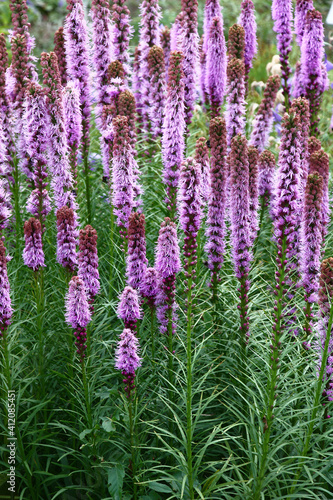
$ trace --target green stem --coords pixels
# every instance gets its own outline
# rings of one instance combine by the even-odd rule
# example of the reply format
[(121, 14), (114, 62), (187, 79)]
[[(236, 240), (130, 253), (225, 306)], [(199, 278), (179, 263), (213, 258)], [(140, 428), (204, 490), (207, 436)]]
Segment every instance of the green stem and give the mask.
[(295, 473), (295, 478), (289, 494), (291, 496), (294, 491), (301, 473), (309, 447), (317, 414), (320, 407), (320, 399), (322, 392), (323, 378), (325, 369), (327, 365), (328, 351), (331, 334), (332, 327), (333, 323), (333, 306), (331, 303), (330, 313), (323, 354), (322, 357), (321, 366), (314, 399), (314, 404), (313, 402), (310, 422), (304, 445), (298, 470), (296, 474)]
[(91, 407), (89, 397), (87, 379), (86, 372), (85, 359), (83, 359), (81, 363), (82, 371), (82, 375), (84, 390), (86, 407), (87, 411), (88, 423), (89, 428), (92, 429), (92, 424)]
[(188, 478), (190, 499), (194, 500), (193, 477), (192, 452), (192, 341), (191, 337), (192, 331), (192, 309), (193, 305), (192, 300), (192, 266), (189, 264), (189, 278), (187, 284), (188, 289), (187, 294), (187, 408), (186, 412), (187, 416), (187, 458)]
[(151, 317), (151, 342), (152, 356), (152, 360), (154, 364), (155, 358), (155, 334), (154, 315), (154, 307), (152, 306), (150, 307)]
[(20, 179), (18, 165), (18, 161), (16, 157), (14, 161), (13, 160), (14, 166), (13, 174), (14, 180), (13, 192), (14, 198), (15, 217), (16, 237), (16, 245), (17, 243), (16, 250), (17, 250), (16, 255), (18, 261), (21, 257), (21, 242), (22, 230), (21, 223), (20, 200)]
[[(113, 260), (114, 244), (114, 219), (113, 206), (111, 202), (111, 217), (110, 240), (110, 267), (109, 288), (109, 298), (111, 301), (113, 288), (112, 289), (114, 270)], [(111, 194), (111, 198), (112, 200), (112, 196)]]
[(37, 317), (38, 344), (38, 366), (39, 376), (41, 387), (41, 398), (43, 398), (45, 393), (45, 383), (43, 375), (44, 369), (44, 337), (43, 320), (44, 298), (44, 277), (43, 268), (41, 267), (38, 271), (34, 272), (35, 292), (36, 301)]
[(130, 433), (131, 455), (132, 467), (133, 489), (133, 500), (137, 500), (137, 486), (135, 478), (136, 476), (136, 463), (135, 442), (135, 428), (133, 416), (132, 405), (132, 400), (133, 396), (131, 394), (129, 397), (129, 411)]

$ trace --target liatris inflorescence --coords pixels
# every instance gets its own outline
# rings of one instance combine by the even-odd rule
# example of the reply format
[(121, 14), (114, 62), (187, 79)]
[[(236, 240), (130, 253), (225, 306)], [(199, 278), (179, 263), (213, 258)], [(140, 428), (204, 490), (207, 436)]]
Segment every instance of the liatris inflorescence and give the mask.
[(239, 133), (243, 133), (245, 128), (245, 102), (244, 63), (241, 59), (233, 59), (229, 60), (227, 68), (227, 107), (226, 114), (227, 142), (229, 148), (233, 137), (234, 137)]
[(69, 76), (72, 81), (77, 81), (80, 92), (81, 115), (82, 121), (82, 155), (84, 167), (84, 172), (86, 188), (86, 196), (88, 223), (91, 217), (90, 194), (90, 185), (88, 159), (90, 139), (89, 135), (91, 107), (90, 102), (90, 82), (89, 59), (88, 36), (86, 23), (85, 21), (82, 0), (67, 0), (69, 13), (67, 16), (64, 27), (67, 67), (67, 71)]
[(32, 217), (24, 223), (24, 229), (25, 247), (23, 252), (23, 256), (24, 264), (30, 268), (34, 271), (38, 271), (39, 267), (45, 267), (45, 261), (42, 242), (42, 228), (41, 224), (39, 220)]
[(199, 55), (198, 46), (199, 42), (197, 13), (198, 9), (198, 0), (181, 0), (181, 4), (183, 17), (182, 27), (181, 50), (184, 55), (184, 61), (183, 65), (185, 84), (184, 91), (185, 113), (185, 119), (188, 126), (191, 122), (196, 96), (196, 70), (199, 60)]
[(168, 84), (163, 127), (162, 146), (163, 170), (163, 176), (166, 187), (166, 200), (171, 219), (175, 217), (177, 192), (180, 165), (183, 159), (185, 147), (184, 134), (185, 130), (184, 99), (184, 87), (183, 56), (181, 52), (172, 52), (170, 56)]
[(250, 238), (250, 245), (252, 246), (256, 238), (259, 227), (258, 222), (258, 218), (257, 214), (259, 202), (259, 191), (258, 187), (259, 175), (259, 169), (258, 165), (259, 153), (257, 149), (253, 146), (249, 146), (248, 149), (249, 173), (249, 216)]
[(71, 171), (73, 179), (73, 186), (76, 187), (77, 183), (77, 175), (78, 155), (82, 133), (82, 126), (80, 102), (80, 94), (79, 89), (76, 83), (69, 81), (64, 90), (64, 101), (65, 123), (67, 142), (69, 149), (69, 159)]
[(313, 0), (296, 0), (294, 25), (295, 29), (296, 37), (297, 42), (300, 48), (302, 47), (302, 41), (304, 33), (306, 21), (306, 16), (308, 11), (313, 9)]
[(245, 34), (244, 63), (245, 63), (245, 82), (247, 86), (249, 72), (252, 67), (252, 63), (253, 59), (257, 53), (257, 39), (256, 34), (257, 28), (254, 5), (252, 0), (243, 0), (241, 4), (241, 13), (237, 22), (244, 28)]
[(162, 129), (164, 113), (165, 91), (166, 82), (165, 77), (165, 66), (163, 49), (155, 45), (149, 50), (148, 57), (149, 80), (150, 92), (148, 115), (150, 119), (151, 131), (153, 139), (162, 134)]
[(54, 39), (54, 51), (57, 57), (58, 62), (58, 66), (62, 85), (66, 87), (67, 81), (67, 66), (65, 48), (65, 42), (63, 28), (62, 26), (55, 32)]
[(8, 188), (4, 179), (0, 177), (0, 239), (3, 238), (2, 234), (4, 229), (8, 226), (8, 221), (11, 215), (10, 195), (8, 191)]
[(69, 289), (66, 298), (66, 313), (65, 315), (66, 321), (74, 330), (74, 335), (76, 338), (75, 344), (77, 349), (77, 353), (80, 357), (80, 362), (82, 363), (85, 357), (85, 351), (87, 347), (86, 343), (87, 339), (87, 333), (86, 328), (91, 319), (91, 314), (88, 302), (85, 285), (82, 279), (74, 275), (69, 282)]
[[(320, 274), (319, 305), (320, 310), (319, 315), (319, 320), (317, 334), (317, 342), (316, 349), (318, 353), (318, 367), (323, 376), (323, 382), (325, 386), (322, 396), (329, 401), (333, 401), (333, 326), (332, 328), (333, 318), (333, 258), (327, 258), (321, 263)], [(324, 365), (322, 369), (320, 368)]]
[(129, 218), (128, 231), (128, 246), (127, 267), (126, 271), (129, 285), (134, 288), (141, 291), (141, 289), (145, 282), (145, 277), (148, 261), (146, 257), (145, 223), (145, 218), (144, 214), (132, 213)]
[(203, 206), (208, 200), (209, 194), (209, 154), (208, 150), (207, 141), (205, 137), (201, 137), (196, 141), (195, 156), (195, 161), (199, 166), (201, 173), (201, 192), (202, 202)]
[(268, 139), (273, 123), (273, 110), (276, 96), (280, 86), (280, 77), (277, 75), (273, 75), (268, 78), (265, 88), (263, 98), (260, 104), (256, 115), (253, 121), (251, 135), (249, 144), (256, 147), (260, 153), (267, 147)]
[(4, 176), (5, 174), (12, 183), (12, 172), (14, 168), (14, 152), (15, 150), (12, 136), (11, 111), (9, 99), (6, 90), (6, 72), (8, 69), (8, 58), (5, 35), (1, 32), (0, 37), (0, 107), (1, 123), (0, 127), (2, 128), (3, 135), (4, 161), (6, 164), (6, 172), (2, 172)]
[(157, 294), (158, 288), (158, 274), (155, 268), (151, 267), (148, 267), (145, 272), (144, 279), (141, 285), (140, 290), (142, 296), (147, 299), (148, 304), (152, 309), (155, 305), (155, 299)]
[(97, 232), (91, 225), (87, 225), (85, 228), (80, 230), (79, 237), (78, 271), (78, 277), (82, 279), (86, 287), (87, 295), (90, 305), (100, 290), (100, 281), (98, 267), (97, 238)]
[(309, 163), (309, 173), (311, 174), (315, 172), (319, 173), (323, 179), (323, 191), (321, 211), (321, 220), (322, 238), (323, 244), (328, 230), (328, 225), (330, 221), (329, 186), (328, 187), (329, 179), (329, 155), (321, 149), (314, 151), (308, 159)]
[(205, 248), (208, 256), (208, 266), (211, 271), (211, 284), (213, 291), (213, 299), (215, 302), (217, 295), (217, 286), (219, 279), (219, 272), (223, 264), (225, 244), (225, 230), (226, 189), (228, 174), (228, 169), (226, 159), (227, 150), (226, 137), (226, 129), (225, 120), (221, 117), (210, 120), (209, 131), (211, 149), (208, 202), (207, 225), (206, 233), (207, 241)]
[(293, 99), (291, 107), (289, 112), (293, 112), (299, 117), (300, 127), (300, 163), (301, 167), (300, 176), (301, 177), (300, 184), (300, 194), (302, 194), (305, 188), (306, 183), (308, 174), (308, 143), (310, 122), (309, 109), (309, 103), (307, 99), (301, 97)]
[(301, 281), (304, 288), (304, 296), (306, 303), (305, 310), (305, 323), (304, 330), (306, 337), (311, 334), (312, 303), (317, 303), (319, 286), (320, 259), (322, 238), (321, 215), (321, 211), (323, 192), (323, 178), (316, 172), (308, 175), (304, 196), (304, 202), (301, 232), (301, 257), (300, 261), (301, 277)]
[(20, 130), (20, 120), (22, 116), (22, 110), (25, 94), (25, 79), (28, 78), (28, 69), (29, 55), (27, 47), (28, 43), (28, 37), (27, 33), (18, 34), (18, 33), (12, 37), (11, 42), (12, 59), (11, 68), (11, 72), (14, 78), (14, 88), (12, 89), (11, 96), (15, 113), (15, 117), (18, 121), (18, 130)]
[(259, 156), (258, 165), (259, 172), (258, 187), (259, 196), (263, 197), (262, 198), (262, 210), (268, 203), (272, 203), (274, 192), (274, 182), (276, 163), (274, 154), (268, 150), (264, 150)]
[(245, 44), (245, 31), (242, 25), (237, 24), (233, 24), (229, 29), (228, 44), (228, 60), (237, 59), (244, 60)]
[(181, 11), (176, 17), (173, 24), (172, 25), (170, 36), (170, 48), (171, 52), (177, 51), (181, 51), (182, 34), (183, 18), (183, 14)]
[(140, 74), (139, 70), (140, 66), (141, 52), (140, 45), (135, 48), (134, 55), (133, 67), (132, 82), (132, 88), (134, 93), (138, 115), (139, 120), (142, 124), (142, 108), (143, 110), (142, 101), (142, 88)]
[(287, 112), (289, 109), (289, 103), (290, 93), (288, 81), (291, 72), (289, 64), (289, 54), (291, 50), (292, 34), (292, 0), (273, 0), (272, 5), (272, 17), (274, 21), (274, 30), (277, 34), (277, 47), (280, 54), (280, 59), (282, 79), (282, 85), (285, 102), (285, 108)]
[(141, 311), (139, 303), (139, 296), (137, 290), (136, 290), (130, 286), (126, 286), (121, 294), (120, 299), (117, 310), (117, 314), (119, 318), (123, 320), (125, 328), (130, 329), (135, 334), (137, 327), (137, 322), (141, 317)]
[(12, 22), (14, 29), (14, 33), (21, 33), (19, 34), (25, 33), (27, 29), (30, 25), (28, 22), (28, 17), (27, 13), (28, 11), (27, 4), (26, 0), (10, 0), (9, 7), (12, 13)]
[(0, 338), (3, 336), (4, 332), (10, 324), (13, 311), (11, 304), (10, 291), (10, 286), (7, 273), (7, 264), (6, 249), (2, 240), (0, 240)]
[(324, 31), (321, 13), (315, 10), (308, 10), (306, 17), (306, 23), (302, 41), (301, 54), (301, 83), (302, 91), (309, 102), (310, 117), (311, 131), (311, 135), (318, 135), (318, 113), (323, 91), (326, 90), (327, 80), (326, 70), (323, 64), (324, 50)]
[(117, 346), (115, 367), (122, 372), (124, 377), (125, 391), (128, 398), (130, 398), (135, 388), (135, 372), (141, 365), (141, 359), (139, 356), (139, 341), (131, 329), (125, 328), (120, 336), (120, 339)]
[(111, 198), (120, 231), (122, 238), (126, 239), (129, 217), (132, 211), (134, 196), (133, 187), (134, 179), (132, 155), (129, 139), (129, 132), (127, 122), (127, 118), (123, 116), (118, 116), (113, 121), (114, 132), (113, 149), (112, 174), (112, 193)]
[(40, 221), (42, 233), (45, 229), (45, 218), (51, 210), (51, 201), (47, 189), (47, 163), (48, 133), (49, 129), (48, 116), (46, 106), (44, 89), (38, 84), (33, 82), (28, 82), (26, 88), (25, 111), (24, 115), (25, 121), (23, 130), (25, 135), (26, 156), (29, 158), (29, 162), (24, 162), (23, 168), (25, 173), (30, 179), (34, 188), (27, 201), (27, 210)]
[(140, 87), (139, 91), (141, 95), (140, 102), (144, 125), (147, 130), (148, 126), (150, 101), (151, 97), (151, 92), (149, 72), (149, 65), (148, 60), (149, 50), (155, 45), (160, 46), (160, 35), (159, 22), (161, 15), (160, 8), (158, 4), (158, 0), (143, 0), (140, 6), (141, 15), (140, 36), (140, 54), (138, 70), (139, 71)]
[(78, 264), (76, 251), (78, 232), (76, 228), (77, 224), (75, 218), (74, 212), (70, 207), (65, 206), (57, 210), (56, 217), (57, 215), (57, 261), (66, 269), (70, 272), (74, 272)]
[(249, 222), (250, 218), (249, 203), (249, 169), (248, 150), (246, 138), (239, 133), (231, 140), (230, 163), (231, 167), (230, 182), (230, 211), (231, 225), (232, 251), (235, 273), (240, 285), (238, 289), (240, 303), (238, 306), (240, 313), (240, 341), (242, 348), (242, 356), (244, 357), (246, 344), (249, 336), (249, 323), (247, 314), (248, 306), (248, 293), (250, 285), (248, 278), (251, 257), (250, 248), (250, 229)]
[(91, 6), (92, 28), (92, 36), (94, 49), (93, 56), (93, 60), (95, 72), (98, 104), (98, 108), (96, 113), (100, 118), (103, 106), (110, 103), (108, 73), (109, 64), (111, 63), (114, 47), (112, 43), (112, 29), (110, 17), (110, 6), (108, 0), (92, 0)]
[(206, 79), (205, 88), (207, 93), (209, 94), (212, 118), (219, 115), (223, 103), (226, 85), (226, 48), (223, 30), (223, 24), (220, 17), (214, 17), (210, 24), (210, 29), (207, 46), (206, 65)]
[(310, 156), (316, 151), (320, 150), (321, 148), (321, 144), (320, 140), (316, 137), (314, 136), (310, 136), (308, 142), (308, 156)]
[(168, 27), (164, 27), (161, 32), (160, 35), (160, 41), (162, 49), (163, 49), (165, 66), (166, 76), (168, 72), (169, 61), (171, 49), (171, 33), (169, 28)]
[(136, 106), (135, 97), (129, 89), (127, 89), (119, 93), (118, 100), (118, 116), (126, 116), (128, 121), (127, 122), (129, 130), (129, 139), (133, 149), (133, 154), (135, 154), (135, 150), (134, 150), (137, 138), (136, 129)]
[(129, 42), (133, 31), (129, 21), (130, 21), (130, 12), (128, 8), (125, 4), (126, 0), (114, 0), (112, 7), (112, 20), (113, 24), (112, 31), (112, 42), (113, 58), (119, 61), (123, 64), (126, 76), (129, 74), (129, 69), (128, 65), (129, 59), (129, 52), (128, 54)]
[[(204, 103), (208, 103), (208, 92), (206, 88), (206, 64), (207, 56), (208, 42), (210, 31), (210, 27), (212, 20), (216, 17), (220, 18), (220, 23), (222, 27), (222, 34), (224, 38), (223, 29), (223, 19), (219, 0), (206, 0), (204, 10), (204, 21), (202, 43), (200, 58), (201, 77), (200, 81), (202, 98)], [(225, 45), (225, 38), (223, 44)]]

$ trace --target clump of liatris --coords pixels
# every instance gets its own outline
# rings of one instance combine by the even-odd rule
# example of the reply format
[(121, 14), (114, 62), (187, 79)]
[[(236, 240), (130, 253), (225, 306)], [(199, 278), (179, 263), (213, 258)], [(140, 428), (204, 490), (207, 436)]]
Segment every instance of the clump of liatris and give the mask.
[(244, 62), (238, 59), (232, 59), (228, 61), (227, 72), (227, 81), (228, 85), (227, 90), (227, 105), (226, 116), (227, 138), (227, 143), (230, 148), (232, 138), (239, 133), (243, 133), (245, 128), (245, 103)]
[(80, 362), (83, 362), (85, 355), (87, 335), (86, 328), (91, 319), (91, 313), (90, 311), (84, 282), (79, 277), (75, 276), (70, 280), (69, 289), (66, 298), (66, 315), (65, 313), (66, 322), (75, 330), (74, 334), (76, 338), (75, 344), (77, 348), (77, 353), (80, 357)]
[(201, 171), (200, 167), (193, 158), (187, 158), (182, 163), (180, 171), (178, 199), (179, 209), (179, 218), (180, 224), (184, 232), (184, 259), (185, 279), (194, 281), (195, 277), (195, 272), (197, 260), (196, 256), (197, 248), (197, 236), (200, 226), (202, 215), (201, 186)]
[(155, 299), (157, 294), (158, 288), (158, 274), (155, 268), (151, 267), (148, 267), (145, 272), (144, 279), (142, 284), (140, 290), (142, 296), (147, 299), (148, 305), (152, 308), (155, 304)]
[(225, 230), (226, 186), (228, 175), (228, 169), (226, 161), (227, 148), (226, 139), (226, 128), (225, 121), (221, 116), (210, 121), (209, 131), (211, 150), (209, 185), (208, 207), (206, 236), (208, 240), (205, 247), (208, 257), (208, 266), (211, 271), (211, 285), (213, 288), (213, 297), (215, 301), (217, 291), (217, 284), (219, 280), (219, 272), (222, 266), (225, 244)]
[(148, 261), (146, 257), (145, 223), (145, 218), (144, 214), (132, 213), (129, 218), (128, 231), (128, 245), (127, 268), (126, 273), (128, 278), (128, 282), (130, 286), (140, 291), (145, 282), (145, 277)]
[(323, 356), (325, 353), (325, 345), (327, 340), (327, 361), (324, 373), (324, 378), (325, 388), (322, 395), (329, 401), (333, 401), (333, 331), (332, 322), (330, 331), (329, 332), (330, 318), (332, 318), (333, 298), (333, 258), (329, 258), (324, 260), (321, 264), (320, 274), (319, 305), (320, 310), (319, 315), (319, 320), (317, 334), (317, 343), (316, 347), (318, 354), (318, 366), (319, 372), (323, 360)]
[(87, 225), (85, 228), (80, 230), (79, 237), (78, 271), (78, 276), (85, 284), (88, 298), (91, 304), (100, 289), (100, 284), (98, 266), (97, 239), (97, 232), (91, 225)]
[(197, 18), (198, 4), (198, 0), (181, 0), (181, 4), (183, 17), (182, 28), (182, 34), (181, 49), (184, 56), (184, 61), (183, 65), (185, 84), (185, 94), (184, 98), (185, 106), (185, 116), (187, 125), (191, 122), (196, 95), (196, 72), (199, 59), (199, 55), (198, 48), (199, 40), (197, 27), (198, 23)]
[(139, 298), (137, 290), (136, 290), (130, 286), (126, 286), (121, 294), (120, 299), (117, 310), (118, 317), (124, 321), (125, 328), (129, 329), (135, 333), (137, 326), (137, 320), (141, 318), (141, 311), (139, 303)]
[(114, 0), (112, 8), (112, 20), (113, 24), (112, 33), (112, 41), (113, 57), (122, 63), (124, 67), (127, 76), (129, 73), (128, 63), (129, 59), (129, 52), (128, 54), (129, 41), (132, 35), (133, 30), (129, 23), (130, 17), (130, 12), (128, 8), (125, 4), (126, 0)]
[(112, 177), (112, 203), (114, 207), (114, 213), (117, 218), (117, 224), (120, 228), (120, 233), (123, 238), (126, 238), (129, 216), (132, 211), (134, 195), (133, 190), (133, 165), (131, 149), (129, 141), (129, 134), (127, 122), (127, 118), (123, 116), (119, 116), (113, 120), (114, 133), (113, 148)]
[(301, 81), (302, 91), (309, 102), (311, 129), (311, 135), (318, 135), (318, 113), (323, 91), (326, 90), (327, 80), (326, 70), (323, 65), (324, 47), (324, 32), (321, 13), (315, 10), (309, 10), (306, 16), (306, 23), (302, 41), (301, 54)]
[(306, 321), (304, 330), (307, 337), (311, 332), (311, 312), (312, 304), (317, 302), (319, 285), (320, 258), (322, 238), (321, 217), (321, 208), (323, 192), (323, 178), (317, 173), (313, 173), (308, 176), (304, 196), (305, 194), (301, 232), (301, 259), (300, 263), (302, 282), (305, 292), (304, 297), (306, 302), (305, 313)]
[(67, 82), (67, 67), (65, 49), (65, 42), (63, 30), (63, 27), (61, 27), (55, 32), (54, 39), (54, 51), (57, 56), (58, 64), (59, 71), (62, 85), (65, 86)]
[(11, 322), (13, 311), (11, 304), (10, 293), (10, 286), (7, 273), (7, 264), (6, 249), (4, 245), (2, 240), (0, 240), (0, 337), (2, 337), (3, 333)]
[(311, 154), (308, 159), (309, 163), (309, 173), (311, 174), (317, 172), (323, 179), (323, 192), (321, 210), (321, 226), (323, 241), (323, 243), (328, 230), (328, 225), (330, 221), (329, 191), (328, 183), (329, 181), (329, 155), (321, 149), (317, 150)]
[(229, 28), (228, 47), (228, 56), (229, 60), (236, 59), (244, 60), (245, 42), (245, 32), (244, 27), (238, 24), (234, 24)]
[(249, 166), (247, 142), (245, 137), (238, 133), (231, 141), (230, 162), (231, 167), (230, 184), (230, 210), (231, 226), (232, 250), (235, 273), (240, 283), (238, 290), (240, 303), (237, 308), (240, 310), (240, 323), (241, 342), (244, 348), (248, 340), (249, 334), (249, 323), (247, 314), (248, 306), (248, 293), (250, 285), (248, 278), (251, 257), (250, 248), (250, 231), (249, 222), (250, 218), (249, 203)]
[(162, 133), (162, 129), (164, 113), (165, 89), (165, 66), (163, 49), (155, 45), (149, 50), (148, 57), (149, 80), (150, 90), (150, 95), (148, 113), (150, 121), (152, 135), (154, 139)]
[(307, 179), (308, 173), (308, 164), (307, 160), (308, 154), (308, 142), (310, 122), (309, 109), (309, 103), (307, 99), (301, 97), (293, 99), (291, 107), (289, 112), (293, 112), (299, 117), (300, 127), (300, 161), (301, 169), (300, 174), (301, 178), (300, 183), (300, 194), (302, 194), (304, 190)]
[(260, 104), (256, 115), (253, 121), (251, 135), (249, 144), (256, 147), (261, 153), (267, 146), (269, 135), (271, 131), (273, 123), (273, 110), (276, 96), (280, 86), (280, 77), (277, 75), (273, 75), (268, 78), (264, 92), (263, 98)]
[(244, 28), (245, 34), (244, 62), (245, 64), (245, 80), (247, 84), (248, 76), (249, 72), (252, 66), (252, 61), (257, 53), (257, 39), (256, 34), (257, 28), (254, 7), (252, 0), (243, 0), (241, 7), (241, 13), (239, 17), (238, 23)]
[(208, 150), (207, 141), (203, 136), (197, 140), (196, 144), (195, 153), (195, 161), (199, 166), (201, 173), (201, 192), (202, 202), (204, 205), (207, 201), (209, 196), (209, 154)]
[(166, 187), (166, 199), (167, 205), (171, 218), (175, 216), (177, 192), (180, 165), (183, 159), (185, 146), (184, 135), (185, 130), (184, 107), (184, 84), (183, 61), (183, 55), (179, 52), (172, 52), (170, 56), (168, 84), (163, 128), (162, 145), (163, 171), (163, 176)]
[(288, 60), (291, 49), (292, 35), (292, 4), (291, 0), (273, 0), (272, 5), (272, 17), (274, 21), (274, 30), (277, 34), (277, 47), (280, 54), (283, 93), (285, 100), (286, 112), (289, 108), (289, 100), (290, 92), (288, 84), (288, 79), (291, 72)]
[(296, 0), (295, 11), (294, 28), (295, 26), (296, 39), (300, 49), (302, 45), (302, 41), (304, 33), (306, 21), (306, 16), (308, 11), (313, 9), (313, 0)]
[(226, 49), (223, 31), (223, 24), (220, 17), (215, 17), (211, 22), (209, 36), (207, 45), (206, 64), (206, 78), (205, 87), (206, 91), (209, 95), (210, 101), (212, 118), (219, 115), (220, 113), (224, 98), (226, 83)]
[(258, 165), (259, 153), (257, 149), (253, 146), (249, 146), (248, 150), (249, 172), (249, 211), (250, 219), (249, 217), (250, 233), (250, 241), (251, 247), (254, 242), (259, 228), (258, 223), (258, 218), (257, 214), (259, 202), (259, 195), (258, 184), (259, 170)]
[(129, 329), (125, 328), (120, 336), (120, 340), (117, 346), (115, 367), (121, 371), (124, 377), (123, 381), (125, 384), (125, 391), (128, 398), (130, 398), (131, 394), (135, 389), (135, 372), (141, 365), (141, 359), (139, 356), (139, 341), (133, 332)]
[(164, 56), (166, 75), (168, 72), (169, 61), (171, 49), (170, 42), (171, 42), (170, 29), (167, 27), (163, 27), (165, 28), (161, 31), (160, 38), (161, 46), (163, 50), (164, 54)]
[(57, 210), (57, 261), (66, 269), (70, 272), (74, 272), (78, 264), (76, 251), (78, 232), (76, 228), (77, 225), (75, 220), (74, 213), (72, 209), (65, 206)]
[(103, 105), (110, 103), (108, 73), (108, 68), (111, 61), (113, 47), (112, 44), (112, 29), (110, 17), (110, 6), (108, 0), (92, 0), (91, 8), (92, 26), (92, 36), (94, 48), (93, 59), (95, 71), (98, 105), (99, 106), (96, 114), (100, 116)]
[(266, 205), (270, 202), (272, 202), (274, 191), (274, 180), (276, 163), (275, 159), (274, 154), (267, 150), (265, 150), (260, 154), (258, 163), (259, 175), (258, 186), (259, 194), (263, 199), (264, 204)]
[(74, 187), (77, 185), (77, 173), (78, 155), (82, 133), (82, 125), (80, 103), (80, 95), (78, 87), (75, 83), (70, 81), (64, 89), (64, 100), (65, 122), (65, 126), (68, 146), (69, 148), (69, 159)]
[(39, 267), (45, 267), (44, 259), (44, 255), (42, 241), (42, 229), (41, 224), (39, 220), (32, 217), (24, 223), (24, 227), (25, 247), (23, 252), (23, 256), (24, 264), (26, 265), (34, 271), (38, 271)]
[(176, 329), (176, 319), (175, 287), (176, 275), (179, 271), (181, 267), (176, 225), (170, 218), (166, 218), (161, 224), (157, 245), (156, 254), (155, 268), (158, 274), (159, 279), (158, 284), (158, 290), (156, 298), (157, 312), (157, 316), (160, 326), (160, 332), (169, 335), (169, 341)]

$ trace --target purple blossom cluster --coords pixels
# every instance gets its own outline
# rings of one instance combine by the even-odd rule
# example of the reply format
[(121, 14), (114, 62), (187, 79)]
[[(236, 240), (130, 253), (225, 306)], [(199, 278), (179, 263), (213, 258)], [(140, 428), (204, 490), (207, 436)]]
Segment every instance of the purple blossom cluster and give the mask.
[(39, 219), (31, 218), (24, 223), (24, 227), (25, 247), (23, 252), (23, 256), (24, 264), (26, 265), (34, 271), (37, 271), (41, 267), (45, 267), (44, 259), (44, 255), (42, 241), (42, 228)]
[(76, 339), (75, 344), (77, 349), (77, 353), (80, 357), (80, 362), (83, 362), (85, 356), (87, 336), (86, 328), (91, 319), (91, 314), (88, 302), (88, 298), (86, 292), (86, 288), (83, 280), (76, 276), (73, 276), (69, 284), (69, 289), (66, 298), (66, 313), (65, 315), (66, 321), (74, 330), (74, 335)]
[(245, 36), (244, 60), (245, 68), (245, 78), (247, 83), (248, 74), (252, 66), (252, 62), (257, 53), (258, 48), (256, 32), (257, 31), (257, 27), (255, 14), (253, 0), (243, 0), (241, 7), (241, 13), (237, 22), (244, 28)]

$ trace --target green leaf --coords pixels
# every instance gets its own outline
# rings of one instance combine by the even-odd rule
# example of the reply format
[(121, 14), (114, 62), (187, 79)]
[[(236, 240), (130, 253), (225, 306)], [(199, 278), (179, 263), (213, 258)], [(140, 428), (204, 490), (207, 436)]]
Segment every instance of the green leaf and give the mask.
[(124, 466), (120, 464), (108, 470), (108, 489), (111, 496), (112, 496), (113, 500), (121, 500), (123, 481), (125, 474)]
[(80, 433), (79, 438), (82, 442), (84, 439), (84, 438), (92, 432), (92, 429), (86, 429)]
[(102, 428), (108, 433), (116, 431), (115, 430), (115, 426), (113, 422), (113, 420), (108, 417), (104, 417), (103, 420), (102, 424)]
[(161, 483), (155, 482), (151, 482), (150, 484), (149, 482), (149, 487), (153, 490), (158, 492), (167, 493), (173, 493), (172, 489), (168, 486)]

